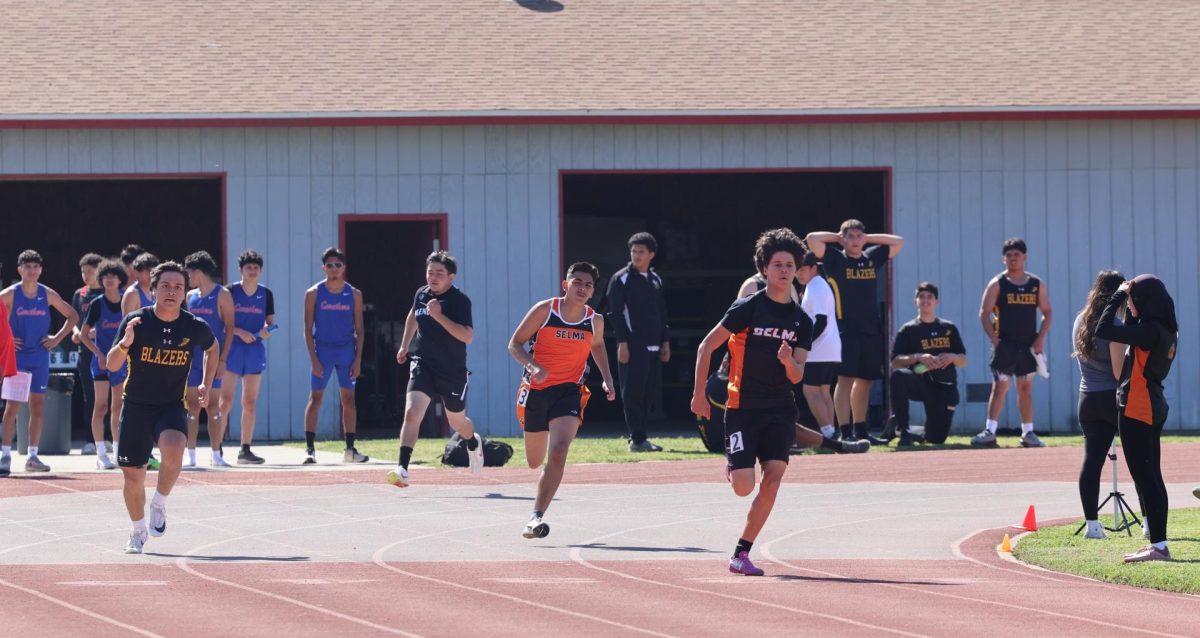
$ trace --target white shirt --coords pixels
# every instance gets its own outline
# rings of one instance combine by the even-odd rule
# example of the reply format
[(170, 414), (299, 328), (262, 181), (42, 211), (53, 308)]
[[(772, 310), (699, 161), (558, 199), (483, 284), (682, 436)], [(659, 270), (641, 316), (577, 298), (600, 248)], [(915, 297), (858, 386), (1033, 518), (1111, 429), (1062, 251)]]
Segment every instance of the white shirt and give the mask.
[(806, 286), (801, 307), (815, 323), (817, 315), (826, 315), (827, 324), (820, 336), (814, 339), (807, 361), (812, 363), (833, 362), (841, 362), (841, 341), (837, 325), (836, 304), (832, 289), (822, 276), (814, 276)]

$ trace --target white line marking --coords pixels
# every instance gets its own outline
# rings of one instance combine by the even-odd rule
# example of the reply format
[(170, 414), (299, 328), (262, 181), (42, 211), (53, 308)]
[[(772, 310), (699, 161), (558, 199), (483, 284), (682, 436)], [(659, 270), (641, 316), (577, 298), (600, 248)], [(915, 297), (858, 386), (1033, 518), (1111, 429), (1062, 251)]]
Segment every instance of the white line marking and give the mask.
[(165, 581), (141, 580), (121, 581), (103, 581), (96, 580), (92, 581), (63, 581), (56, 583), (59, 585), (68, 586), (91, 587), (133, 587), (156, 586), (165, 586), (169, 583)]
[(150, 638), (164, 638), (160, 635), (135, 626), (129, 625), (73, 604), (53, 596), (0, 579), (0, 585), (12, 588), (89, 617)]
[(510, 584), (549, 585), (574, 584), (591, 584), (599, 581), (589, 578), (555, 577), (538, 577), (518, 578), (514, 577), (508, 578), (492, 577), (494, 578), (484, 578), (480, 580)]
[(327, 585), (335, 585), (358, 584), (376, 582), (381, 582), (381, 579), (333, 579), (311, 578), (279, 578), (275, 579), (267, 579), (267, 582), (274, 582), (298, 585), (320, 586)]

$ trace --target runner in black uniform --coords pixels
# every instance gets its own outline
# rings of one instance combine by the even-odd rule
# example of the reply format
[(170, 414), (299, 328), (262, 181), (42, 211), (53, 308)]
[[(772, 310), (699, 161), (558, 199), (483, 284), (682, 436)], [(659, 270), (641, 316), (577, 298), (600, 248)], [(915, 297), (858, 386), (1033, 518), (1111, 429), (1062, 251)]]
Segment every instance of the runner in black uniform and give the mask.
[[(180, 473), (187, 436), (186, 386), (196, 348), (203, 350), (204, 362), (199, 401), (203, 407), (207, 402), (207, 389), (214, 379), (218, 365), (218, 346), (210, 328), (205, 322), (182, 309), (187, 287), (187, 276), (182, 266), (174, 262), (165, 262), (154, 268), (150, 279), (156, 303), (126, 315), (118, 329), (119, 339), (106, 356), (109, 373), (117, 372), (128, 361), (129, 375), (124, 387), (124, 404), (120, 419), (120, 442), (118, 446), (118, 462), (124, 474), (124, 499), (133, 527), (125, 552), (140, 554), (148, 535), (162, 536), (166, 528), (165, 506), (167, 498)], [(149, 530), (144, 519), (145, 501), (144, 487), (146, 466), (156, 441), (162, 456), (156, 491), (151, 501)]]
[(937, 317), (936, 310), (939, 302), (938, 288), (929, 281), (918, 285), (914, 299), (919, 312), (918, 317), (902, 326), (893, 342), (891, 384), (892, 414), (900, 437), (899, 446), (911, 446), (915, 439), (909, 431), (909, 401), (920, 401), (924, 404), (926, 416), (924, 440), (939, 445), (945, 442), (959, 398), (956, 368), (966, 367), (967, 359), (960, 331), (954, 324)]
[[(81, 276), (84, 285), (73, 294), (71, 304), (81, 320), (86, 316), (92, 300), (103, 294), (103, 290), (98, 282), (97, 271), (104, 258), (95, 253), (86, 253), (79, 261)], [(95, 394), (91, 366), (94, 356), (91, 350), (82, 346), (80, 339), (80, 325), (72, 331), (71, 342), (79, 346), (76, 371), (79, 376), (85, 413), (90, 416), (94, 409)], [(86, 454), (95, 452), (86, 443), (82, 452)], [(106, 448), (105, 455), (110, 451)]]
[(737, 496), (747, 496), (755, 490), (755, 460), (763, 467), (759, 493), (752, 503), (744, 530), (730, 561), (729, 571), (745, 575), (763, 575), (748, 557), (751, 546), (768, 518), (788, 463), (789, 451), (796, 434), (797, 411), (792, 387), (802, 380), (804, 365), (812, 337), (812, 322), (790, 295), (791, 283), (805, 252), (798, 237), (788, 228), (765, 231), (756, 242), (757, 263), (763, 263), (768, 288), (735, 301), (719, 324), (703, 340), (698, 350), (691, 410), (703, 418), (711, 418), (711, 407), (704, 393), (712, 354), (722, 343), (728, 342), (731, 359), (725, 419), (727, 475)]
[[(841, 336), (841, 363), (837, 370), (838, 378), (834, 393), (835, 411), (844, 437), (869, 438), (866, 420), (872, 384), (883, 377), (884, 357), (882, 322), (879, 312), (879, 269), (900, 252), (904, 244), (903, 237), (887, 234), (866, 234), (864, 223), (851, 218), (843, 222), (838, 233), (812, 232), (806, 238), (807, 246), (822, 263), (828, 280), (834, 292), (838, 311), (837, 321)], [(830, 244), (840, 244), (842, 248), (828, 249)], [(879, 445), (887, 441), (871, 441)]]
[[(1023, 447), (1044, 447), (1034, 431), (1032, 389), (1034, 375), (1038, 367), (1036, 355), (1042, 355), (1045, 341), (1052, 321), (1052, 311), (1045, 283), (1025, 270), (1026, 244), (1021, 238), (1010, 238), (1003, 243), (1003, 253), (1006, 270), (992, 279), (984, 291), (979, 317), (993, 348), (990, 364), (994, 379), (988, 406), (988, 418), (985, 428), (971, 440), (972, 445), (981, 446), (995, 445), (998, 422), (1012, 378), (1016, 378), (1022, 434), (1020, 442)], [(1044, 316), (1039, 330), (1037, 323), (1038, 310)]]

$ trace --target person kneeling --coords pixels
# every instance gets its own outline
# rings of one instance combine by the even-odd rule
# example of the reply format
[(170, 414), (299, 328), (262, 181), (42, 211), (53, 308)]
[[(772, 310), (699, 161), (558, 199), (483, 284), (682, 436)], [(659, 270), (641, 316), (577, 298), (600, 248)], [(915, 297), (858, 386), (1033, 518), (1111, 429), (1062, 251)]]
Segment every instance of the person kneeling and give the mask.
[(918, 439), (909, 431), (909, 401), (922, 401), (927, 415), (923, 440), (940, 445), (946, 440), (959, 399), (956, 368), (966, 367), (967, 359), (960, 332), (954, 324), (936, 316), (936, 310), (939, 303), (937, 286), (927, 281), (918, 284), (914, 298), (918, 311), (918, 317), (902, 326), (894, 341), (891, 378), (891, 401), (894, 424), (899, 436), (899, 447), (910, 446)]

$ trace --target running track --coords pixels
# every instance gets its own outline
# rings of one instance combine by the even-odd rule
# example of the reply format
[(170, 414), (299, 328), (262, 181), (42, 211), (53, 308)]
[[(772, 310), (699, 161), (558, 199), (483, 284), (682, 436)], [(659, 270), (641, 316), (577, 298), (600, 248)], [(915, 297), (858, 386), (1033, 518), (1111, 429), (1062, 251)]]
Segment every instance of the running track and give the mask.
[[(996, 555), (999, 539), (1033, 502), (1044, 518), (1076, 516), (1079, 449), (972, 450), (794, 459), (785, 487), (753, 554), (770, 575), (755, 579), (727, 574), (724, 562), (747, 506), (721, 482), (719, 460), (573, 467), (548, 518), (553, 530), (549, 538), (530, 542), (519, 537), (537, 473), (512, 467), (475, 474), (445, 471), (418, 472), (415, 487), (403, 491), (381, 484), (381, 472), (342, 470), (186, 472), (169, 504), (169, 532), (136, 558), (118, 553), (127, 533), (115, 474), (83, 474), (0, 480), (0, 589), (6, 635), (186, 636), (226, 634), (462, 636), (592, 635), (731, 636), (762, 631), (790, 635), (1017, 636), (1112, 635), (1200, 636), (1200, 599), (1105, 584), (1029, 568)], [(1164, 445), (1164, 464), (1174, 506), (1193, 506), (1190, 491), (1200, 464), (1200, 444)]]

